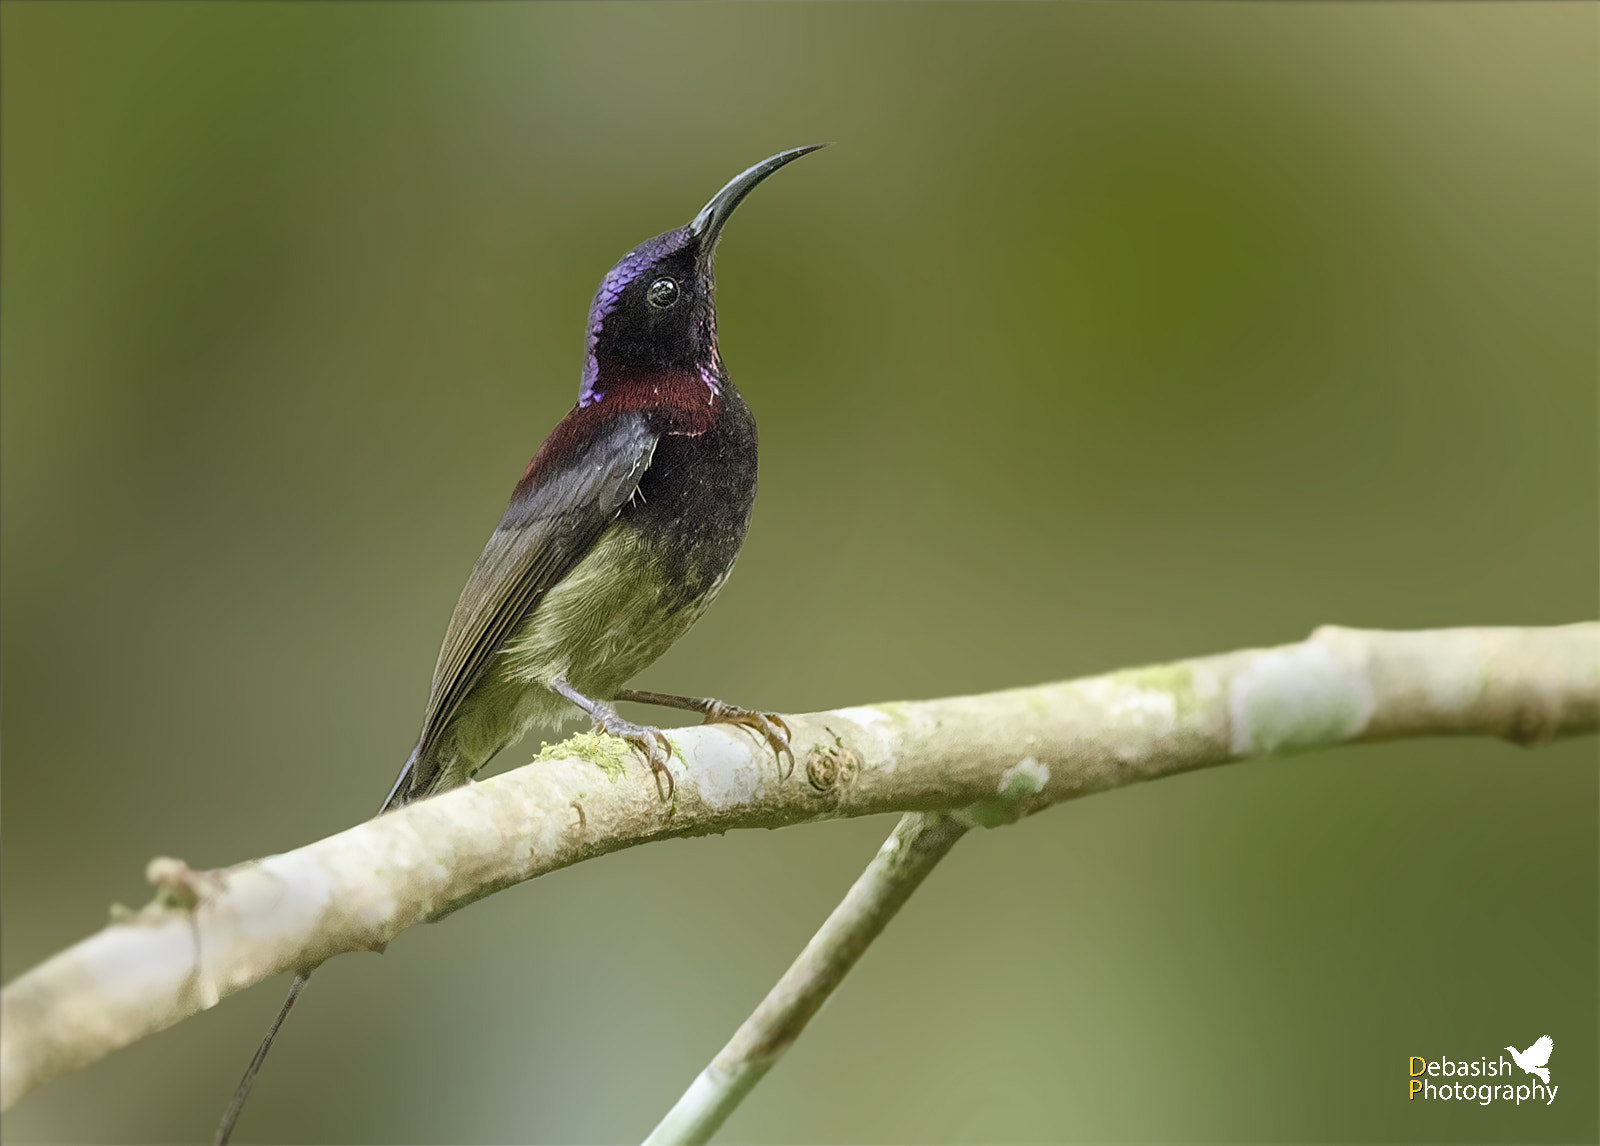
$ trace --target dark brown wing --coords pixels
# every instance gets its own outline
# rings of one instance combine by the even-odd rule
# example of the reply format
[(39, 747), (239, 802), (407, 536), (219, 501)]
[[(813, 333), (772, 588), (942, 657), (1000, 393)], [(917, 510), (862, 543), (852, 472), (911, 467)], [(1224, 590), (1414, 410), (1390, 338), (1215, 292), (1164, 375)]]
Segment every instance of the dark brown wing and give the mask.
[(517, 489), (501, 521), (472, 568), (449, 623), (436, 667), (418, 746), (407, 766), (417, 769), (402, 786), (417, 794), (426, 792), (434, 781), (431, 745), (540, 597), (573, 569), (634, 494), (654, 452), (658, 438), (641, 413), (627, 413), (601, 424), (580, 408), (557, 427)]

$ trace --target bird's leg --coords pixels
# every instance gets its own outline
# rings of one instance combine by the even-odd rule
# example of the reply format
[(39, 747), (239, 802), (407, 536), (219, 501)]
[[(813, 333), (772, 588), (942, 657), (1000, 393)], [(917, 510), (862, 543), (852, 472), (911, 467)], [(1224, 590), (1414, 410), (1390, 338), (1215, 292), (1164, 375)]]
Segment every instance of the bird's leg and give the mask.
[(752, 729), (762, 736), (777, 758), (781, 770), (787, 756), (788, 768), (784, 775), (793, 774), (794, 758), (790, 742), (792, 733), (786, 722), (778, 715), (748, 710), (710, 698), (695, 698), (637, 690), (625, 689), (618, 692), (616, 699), (638, 703), (688, 710), (704, 714), (704, 724), (727, 723)]
[(563, 677), (557, 676), (548, 681), (548, 688), (584, 711), (592, 720), (596, 728), (627, 741), (643, 753), (657, 779), (658, 792), (660, 788), (660, 777), (664, 775), (668, 784), (664, 799), (670, 799), (674, 789), (674, 781), (668, 765), (672, 746), (660, 729), (633, 723), (624, 719), (612, 708), (603, 702), (589, 698), (576, 690)]

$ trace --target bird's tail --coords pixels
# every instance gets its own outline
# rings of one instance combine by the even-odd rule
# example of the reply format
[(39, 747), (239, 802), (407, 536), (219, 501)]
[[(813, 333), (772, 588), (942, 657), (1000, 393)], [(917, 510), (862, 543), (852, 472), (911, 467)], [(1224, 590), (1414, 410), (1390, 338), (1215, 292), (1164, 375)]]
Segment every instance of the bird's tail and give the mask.
[(308, 970), (296, 973), (284, 1002), (247, 1068), (220, 1122), (214, 1138), (214, 1146), (225, 1146), (229, 1141), (257, 1075), (284, 1021), (294, 1006), (312, 972)]
[(1542, 1067), (1537, 1067), (1532, 1069), (1542, 1080), (1548, 1086), (1550, 1079), (1549, 1069)]
[[(284, 1002), (247, 1068), (220, 1122), (214, 1138), (214, 1146), (225, 1146), (229, 1141), (257, 1075), (274, 1042), (279, 1030), (292, 1009), (309, 978), (311, 970), (296, 973)], [(378, 811), (378, 815), (409, 802), (411, 795), (408, 782), (413, 774), (417, 753), (414, 749)]]
[(420, 742), (411, 753), (388, 794), (378, 810), (377, 815), (381, 815), (394, 808), (402, 806), (411, 801), (410, 781), (414, 774), (417, 758), (422, 746)]

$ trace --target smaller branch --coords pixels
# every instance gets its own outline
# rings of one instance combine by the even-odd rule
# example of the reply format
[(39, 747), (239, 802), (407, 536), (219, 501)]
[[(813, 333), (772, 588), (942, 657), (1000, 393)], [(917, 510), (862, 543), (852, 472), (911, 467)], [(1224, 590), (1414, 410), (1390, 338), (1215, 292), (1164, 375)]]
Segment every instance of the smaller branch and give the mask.
[(646, 1139), (646, 1146), (705, 1143), (791, 1045), (824, 1002), (927, 875), (968, 829), (968, 823), (939, 813), (908, 813), (902, 818), (873, 860), (780, 980)]

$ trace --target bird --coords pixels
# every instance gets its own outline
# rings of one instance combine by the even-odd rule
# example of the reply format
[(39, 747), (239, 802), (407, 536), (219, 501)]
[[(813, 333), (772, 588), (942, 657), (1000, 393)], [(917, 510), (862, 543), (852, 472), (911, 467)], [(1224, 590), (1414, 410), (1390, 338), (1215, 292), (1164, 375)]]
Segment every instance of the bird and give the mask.
[[(659, 728), (625, 720), (612, 705), (619, 700), (696, 711), (708, 722), (742, 725), (761, 737), (777, 758), (781, 776), (794, 769), (789, 727), (780, 717), (705, 698), (626, 689), (622, 685), (657, 659), (698, 620), (724, 585), (745, 539), (756, 495), (758, 442), (755, 418), (724, 366), (718, 345), (714, 255), (725, 224), (746, 196), (773, 173), (825, 143), (781, 151), (734, 176), (689, 222), (636, 246), (605, 274), (590, 306), (578, 400), (543, 442), (515, 486), (503, 516), (469, 573), (442, 640), (417, 741), (379, 810), (379, 815), (468, 782), (489, 760), (536, 725), (556, 726), (571, 716), (587, 716), (596, 729), (631, 743), (647, 762), (663, 800), (671, 800), (670, 745)], [(227, 1144), (259, 1068), (312, 971), (300, 971), (223, 1115), (214, 1142)]]
[(1514, 1062), (1528, 1074), (1537, 1076), (1548, 1086), (1550, 1079), (1549, 1070), (1545, 1067), (1553, 1050), (1553, 1039), (1547, 1035), (1542, 1036), (1529, 1047), (1519, 1052), (1513, 1045), (1504, 1048), (1509, 1051)]

